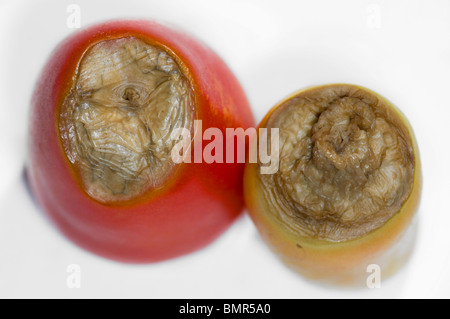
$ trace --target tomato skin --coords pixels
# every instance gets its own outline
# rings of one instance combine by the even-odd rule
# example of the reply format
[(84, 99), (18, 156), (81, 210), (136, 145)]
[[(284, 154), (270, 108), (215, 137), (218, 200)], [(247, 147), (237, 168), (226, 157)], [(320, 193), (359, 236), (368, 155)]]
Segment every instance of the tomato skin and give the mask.
[(62, 232), (77, 244), (96, 254), (119, 261), (137, 263), (154, 262), (189, 253), (207, 245), (227, 229), (243, 209), (242, 180), (245, 163), (181, 163), (163, 186), (135, 199), (121, 203), (104, 204), (93, 199), (85, 193), (64, 152), (58, 129), (59, 107), (72, 86), (80, 60), (88, 48), (100, 41), (118, 37), (135, 36), (164, 48), (173, 54), (192, 84), (197, 106), (197, 118), (202, 120), (203, 131), (209, 127), (217, 127), (225, 133), (225, 128), (254, 127), (254, 121), (249, 104), (242, 88), (228, 67), (210, 48), (188, 35), (158, 23), (141, 20), (122, 20), (107, 22), (92, 26), (68, 37), (53, 52), (42, 72), (33, 95), (30, 115), (28, 176), (32, 192), (43, 209)]

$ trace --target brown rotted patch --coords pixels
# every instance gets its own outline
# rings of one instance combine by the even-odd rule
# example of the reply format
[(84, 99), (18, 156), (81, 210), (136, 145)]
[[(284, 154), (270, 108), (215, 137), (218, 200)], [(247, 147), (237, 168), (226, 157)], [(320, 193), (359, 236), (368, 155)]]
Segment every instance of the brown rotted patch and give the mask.
[(186, 128), (190, 130), (193, 122), (194, 100), (190, 84), (173, 58), (163, 50), (134, 37), (106, 40), (95, 45), (86, 52), (80, 63), (74, 87), (63, 103), (60, 114), (60, 134), (68, 158), (76, 169), (88, 194), (97, 200), (105, 202), (127, 200), (136, 197), (152, 187), (160, 186), (175, 167), (170, 154), (175, 141), (171, 139), (170, 135), (174, 128)]
[(305, 236), (333, 241), (343, 241), (359, 237), (381, 226), (399, 210), (408, 197), (412, 189), (414, 172), (414, 157), (411, 136), (400, 115), (373, 93), (351, 85), (331, 85), (305, 91), (283, 104), (268, 118), (267, 128), (279, 128), (280, 140), (280, 167), (278, 172), (272, 175), (260, 175), (264, 190), (264, 196), (279, 219), (292, 230)]

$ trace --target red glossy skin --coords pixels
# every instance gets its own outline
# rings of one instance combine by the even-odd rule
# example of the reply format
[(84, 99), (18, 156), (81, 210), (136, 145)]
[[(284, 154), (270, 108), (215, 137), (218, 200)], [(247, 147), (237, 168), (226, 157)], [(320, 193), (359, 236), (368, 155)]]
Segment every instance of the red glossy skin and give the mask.
[(180, 164), (174, 174), (170, 176), (161, 188), (152, 190), (136, 199), (120, 203), (104, 204), (96, 201), (86, 194), (63, 150), (58, 128), (59, 110), (60, 104), (73, 84), (77, 66), (86, 50), (94, 44), (102, 40), (131, 35), (169, 50), (180, 65), (193, 86), (197, 107), (197, 118), (203, 121), (203, 131), (209, 127), (218, 127), (224, 131), (228, 127), (241, 127), (245, 129), (254, 126), (254, 120), (246, 97), (240, 85), (224, 62), (208, 47), (186, 34), (153, 22), (134, 20), (130, 21), (113, 21), (93, 26), (69, 37), (58, 46), (49, 59), (36, 86), (32, 101), (29, 141), (30, 160), (28, 172), (31, 188), (40, 205), (62, 232), (79, 245), (99, 255), (116, 260), (137, 263), (159, 261), (191, 252), (207, 245), (227, 229), (243, 209), (242, 180), (244, 163)]

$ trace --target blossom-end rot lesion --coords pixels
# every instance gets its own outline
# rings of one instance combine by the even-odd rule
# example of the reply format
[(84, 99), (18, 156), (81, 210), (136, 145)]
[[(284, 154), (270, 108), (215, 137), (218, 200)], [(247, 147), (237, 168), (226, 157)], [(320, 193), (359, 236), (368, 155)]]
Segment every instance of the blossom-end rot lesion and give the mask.
[(332, 241), (344, 241), (360, 237), (381, 226), (399, 211), (411, 192), (413, 183), (415, 162), (412, 139), (400, 116), (388, 105), (369, 92), (350, 85), (330, 85), (307, 91), (283, 103), (268, 119), (266, 128), (280, 128), (280, 169), (275, 175), (260, 175), (266, 198), (276, 209), (277, 217), (285, 222), (295, 232), (310, 237)]
[(191, 129), (193, 121), (194, 101), (191, 87), (189, 82), (173, 58), (164, 50), (133, 37), (104, 40), (88, 49), (80, 63), (75, 83), (64, 101), (60, 114), (60, 134), (67, 156), (75, 167), (87, 193), (94, 198), (103, 202), (128, 200), (141, 194), (148, 189), (162, 184), (174, 168), (175, 164), (171, 161), (170, 154), (174, 142), (170, 137), (171, 130), (176, 127)]

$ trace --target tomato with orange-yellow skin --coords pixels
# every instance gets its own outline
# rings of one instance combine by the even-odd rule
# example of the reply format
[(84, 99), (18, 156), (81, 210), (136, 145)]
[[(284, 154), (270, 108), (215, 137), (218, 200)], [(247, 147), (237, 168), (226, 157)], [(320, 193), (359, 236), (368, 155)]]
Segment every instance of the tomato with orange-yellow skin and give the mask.
[[(295, 101), (304, 97), (308, 104), (312, 101), (311, 95), (323, 91), (329, 96), (330, 92), (345, 89), (356, 95), (368, 97), (375, 99), (375, 105), (384, 105), (391, 115), (390, 120), (396, 117), (396, 123), (400, 123), (411, 144), (411, 152), (413, 159), (413, 174), (411, 178), (410, 192), (398, 211), (380, 226), (360, 236), (356, 236), (348, 240), (330, 240), (309, 235), (288, 224), (296, 219), (302, 221), (302, 215), (291, 212), (294, 217), (288, 218), (280, 218), (279, 206), (274, 205), (278, 185), (268, 185), (262, 177), (259, 163), (247, 162), (244, 176), (244, 194), (247, 207), (251, 218), (264, 241), (277, 256), (290, 268), (308, 278), (331, 284), (358, 286), (365, 286), (373, 271), (382, 272), (375, 275), (384, 279), (398, 271), (408, 258), (413, 248), (416, 227), (414, 218), (419, 206), (422, 184), (422, 176), (419, 152), (412, 128), (404, 116), (391, 102), (374, 92), (358, 85), (334, 84), (310, 87), (298, 91), (278, 103), (268, 112), (259, 125), (254, 139), (261, 138), (261, 129), (270, 129), (269, 121), (278, 116), (290, 105), (295, 105)], [(323, 226), (325, 218), (317, 220), (318, 227)], [(283, 150), (280, 145), (280, 158), (285, 158), (290, 154), (282, 154)], [(285, 207), (293, 208), (287, 203)], [(337, 102), (335, 107), (341, 107)], [(282, 120), (280, 125), (286, 125)], [(303, 132), (296, 134), (303, 136)], [(281, 183), (279, 178), (276, 183)], [(297, 188), (291, 188), (298, 192)], [(334, 198), (328, 198), (330, 202)], [(318, 137), (314, 136), (311, 140)]]

